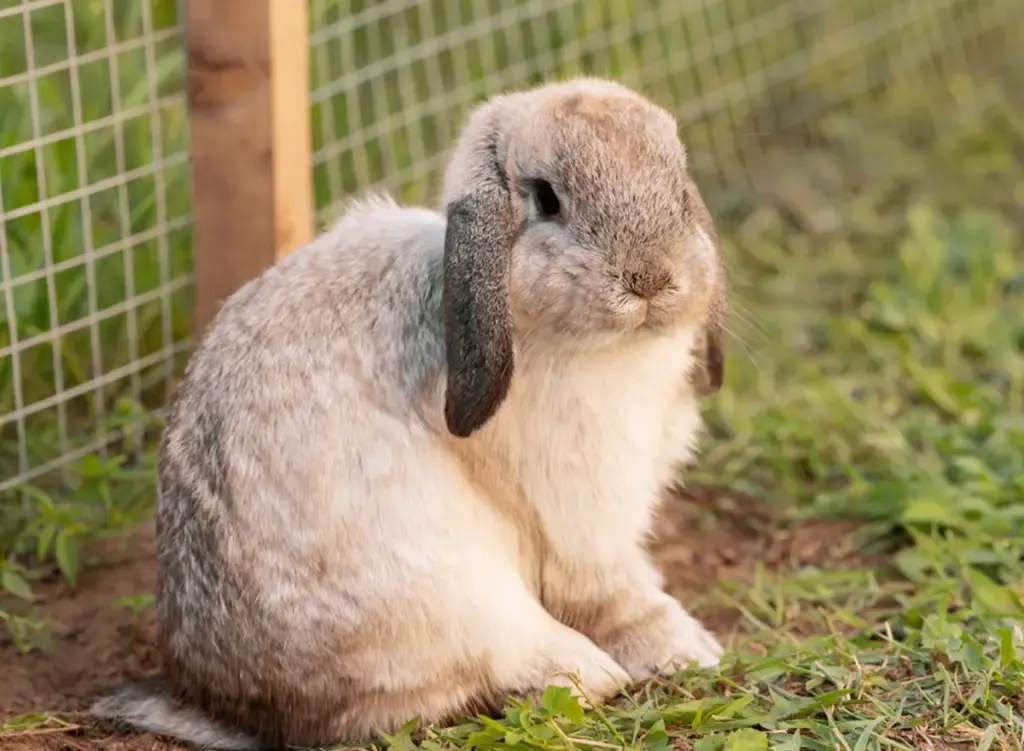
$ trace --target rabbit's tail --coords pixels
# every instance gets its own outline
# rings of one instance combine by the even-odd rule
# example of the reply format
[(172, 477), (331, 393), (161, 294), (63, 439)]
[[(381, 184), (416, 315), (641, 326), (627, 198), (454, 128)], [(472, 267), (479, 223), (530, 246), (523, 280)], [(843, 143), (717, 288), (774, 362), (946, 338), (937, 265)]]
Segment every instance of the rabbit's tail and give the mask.
[(224, 725), (206, 715), (199, 709), (186, 704), (172, 695), (163, 679), (153, 678), (144, 681), (122, 685), (93, 704), (89, 711), (91, 715), (119, 727), (158, 734), (189, 743), (201, 749), (224, 751), (258, 751), (266, 747), (255, 738)]

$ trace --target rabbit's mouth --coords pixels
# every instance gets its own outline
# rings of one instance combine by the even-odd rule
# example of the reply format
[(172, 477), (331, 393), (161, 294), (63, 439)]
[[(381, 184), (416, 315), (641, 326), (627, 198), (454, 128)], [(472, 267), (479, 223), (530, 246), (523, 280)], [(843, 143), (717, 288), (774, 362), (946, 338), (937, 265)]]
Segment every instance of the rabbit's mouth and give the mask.
[(665, 288), (656, 295), (648, 297), (625, 292), (621, 310), (629, 329), (639, 331), (656, 331), (671, 328), (677, 328), (685, 323), (685, 307), (682, 303), (680, 289), (671, 286)]

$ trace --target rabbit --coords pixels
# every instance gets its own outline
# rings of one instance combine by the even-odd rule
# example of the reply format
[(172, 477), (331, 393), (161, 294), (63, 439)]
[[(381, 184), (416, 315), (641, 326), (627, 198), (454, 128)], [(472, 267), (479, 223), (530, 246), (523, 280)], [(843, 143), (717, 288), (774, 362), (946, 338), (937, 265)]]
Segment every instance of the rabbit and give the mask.
[(691, 177), (674, 117), (638, 93), (613, 81), (585, 76), (507, 92), (475, 106), (462, 129), (443, 177), (441, 210), (402, 206), (382, 192), (355, 198), (330, 228), (228, 297), (197, 347), (170, 404), (158, 455), (158, 644), (164, 668), (161, 676), (115, 689), (92, 705), (95, 718), (208, 748), (232, 750), (364, 741), (419, 716), (424, 724), (444, 725), (468, 714), (499, 712), (509, 698), (534, 695), (548, 685), (569, 686), (588, 702), (608, 701), (627, 685), (691, 665), (715, 666), (724, 652), (717, 640), (666, 591), (645, 547), (659, 498), (694, 456), (701, 429), (700, 400), (722, 388), (727, 283), (714, 223)]

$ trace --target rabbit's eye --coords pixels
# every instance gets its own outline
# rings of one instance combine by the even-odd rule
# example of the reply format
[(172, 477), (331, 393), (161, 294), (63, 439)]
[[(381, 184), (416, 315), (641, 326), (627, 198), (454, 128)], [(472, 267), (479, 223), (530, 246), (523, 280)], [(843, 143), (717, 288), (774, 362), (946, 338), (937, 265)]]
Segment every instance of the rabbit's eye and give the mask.
[(550, 182), (543, 180), (536, 180), (533, 187), (533, 191), (539, 215), (548, 219), (553, 218), (559, 215), (561, 209), (560, 202)]

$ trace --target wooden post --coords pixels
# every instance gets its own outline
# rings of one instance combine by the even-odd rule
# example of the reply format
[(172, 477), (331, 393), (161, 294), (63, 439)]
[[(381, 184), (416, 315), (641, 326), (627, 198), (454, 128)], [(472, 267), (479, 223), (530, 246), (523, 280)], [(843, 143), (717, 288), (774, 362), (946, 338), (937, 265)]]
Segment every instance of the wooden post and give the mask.
[(312, 190), (307, 22), (306, 0), (185, 0), (193, 192), (195, 291), (195, 319), (197, 334), (207, 326), (223, 302), (242, 285), (314, 236), (314, 202)]

